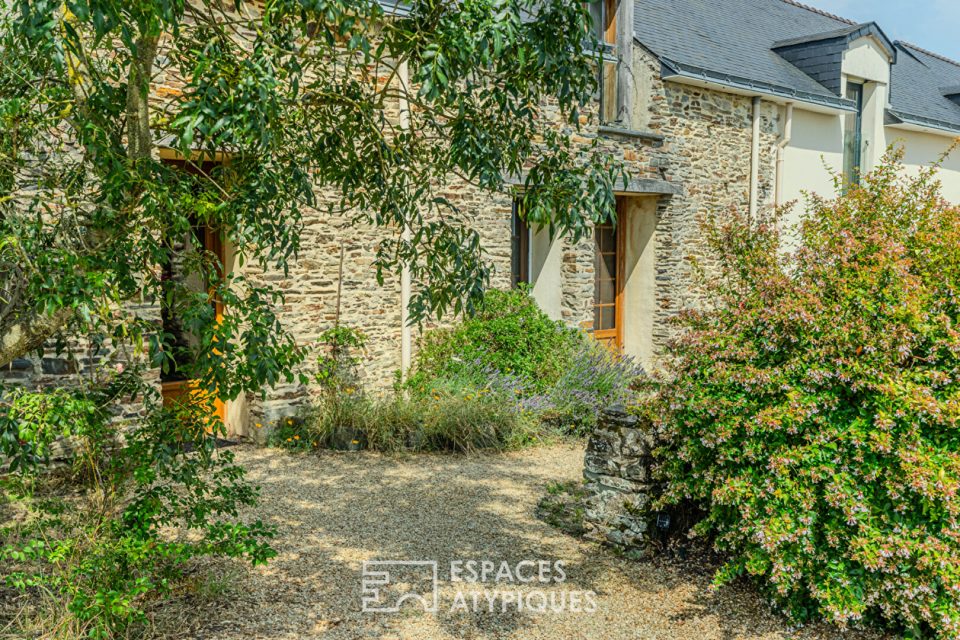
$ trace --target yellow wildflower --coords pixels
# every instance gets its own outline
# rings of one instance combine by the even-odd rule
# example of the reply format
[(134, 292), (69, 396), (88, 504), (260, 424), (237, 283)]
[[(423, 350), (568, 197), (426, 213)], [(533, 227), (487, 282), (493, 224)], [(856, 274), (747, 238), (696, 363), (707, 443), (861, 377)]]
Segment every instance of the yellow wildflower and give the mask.
[(294, 438), (294, 440), (299, 440), (300, 438), (300, 436), (299, 435), (295, 435)]
[(262, 424), (260, 423), (256, 423), (255, 426), (257, 429), (262, 428)]
[(357, 440), (352, 440), (351, 444), (357, 445), (358, 443), (359, 445), (359, 441)]

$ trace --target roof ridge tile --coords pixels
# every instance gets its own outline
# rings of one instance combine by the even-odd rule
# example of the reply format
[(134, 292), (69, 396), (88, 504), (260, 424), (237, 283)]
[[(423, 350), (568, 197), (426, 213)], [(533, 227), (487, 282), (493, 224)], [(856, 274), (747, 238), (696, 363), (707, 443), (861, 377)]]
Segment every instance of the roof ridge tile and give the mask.
[(819, 15), (823, 16), (851, 25), (858, 25), (856, 22), (832, 13), (802, 3), (795, 0), (779, 0), (782, 2), (789, 5), (795, 6)]
[(914, 44), (901, 40), (895, 41), (895, 43), (909, 48), (934, 58), (951, 64), (960, 68), (960, 62), (952, 59), (944, 55), (940, 54), (934, 52)]

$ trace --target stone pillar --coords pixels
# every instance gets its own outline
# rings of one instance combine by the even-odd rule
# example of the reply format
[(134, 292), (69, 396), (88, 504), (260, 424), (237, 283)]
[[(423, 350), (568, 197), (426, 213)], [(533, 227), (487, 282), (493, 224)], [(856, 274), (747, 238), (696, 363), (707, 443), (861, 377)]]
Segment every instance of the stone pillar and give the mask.
[(653, 425), (629, 413), (621, 406), (614, 406), (602, 412), (596, 429), (590, 438), (585, 456), (584, 480), (587, 494), (584, 515), (588, 538), (632, 552), (647, 553), (658, 515), (649, 510), (650, 503), (661, 491), (652, 478), (653, 451), (658, 444), (658, 438)]

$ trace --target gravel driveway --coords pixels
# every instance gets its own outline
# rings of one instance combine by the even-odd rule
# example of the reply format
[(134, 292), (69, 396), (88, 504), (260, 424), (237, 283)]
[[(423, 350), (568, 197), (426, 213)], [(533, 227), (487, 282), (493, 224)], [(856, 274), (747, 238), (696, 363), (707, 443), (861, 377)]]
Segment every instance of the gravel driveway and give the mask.
[[(835, 632), (827, 627), (795, 630), (767, 611), (761, 600), (747, 589), (730, 588), (712, 596), (708, 591), (709, 573), (695, 566), (685, 568), (663, 562), (633, 562), (563, 534), (533, 517), (536, 504), (548, 483), (579, 478), (583, 448), (565, 445), (500, 455), (465, 457), (426, 455), (388, 457), (367, 453), (310, 455), (243, 447), (236, 453), (264, 494), (258, 514), (280, 529), (274, 545), (280, 555), (262, 568), (222, 564), (223, 583), (214, 604), (197, 607), (196, 620), (181, 622), (175, 636), (218, 639), (293, 638), (413, 640), (468, 639), (564, 640), (786, 638), (865, 638), (865, 634)], [(361, 567), (364, 560), (437, 560), (440, 567), (440, 612), (428, 614), (408, 603), (397, 615), (361, 612)], [(523, 560), (564, 561), (566, 580), (559, 584), (456, 584), (449, 582), (449, 562), (457, 559), (505, 562), (514, 567)], [(529, 593), (532, 588), (562, 598), (574, 591), (595, 593), (596, 611), (589, 613), (518, 611), (511, 601), (494, 600), (493, 613), (481, 594), (479, 611), (453, 610), (457, 589)]]

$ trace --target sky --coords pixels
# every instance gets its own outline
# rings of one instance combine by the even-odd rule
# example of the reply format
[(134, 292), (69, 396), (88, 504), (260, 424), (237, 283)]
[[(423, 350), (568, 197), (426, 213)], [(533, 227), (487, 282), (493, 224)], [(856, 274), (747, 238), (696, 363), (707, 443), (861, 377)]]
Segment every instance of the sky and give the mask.
[(800, 0), (806, 4), (857, 22), (876, 22), (892, 40), (903, 40), (956, 60), (960, 60), (960, 0)]

